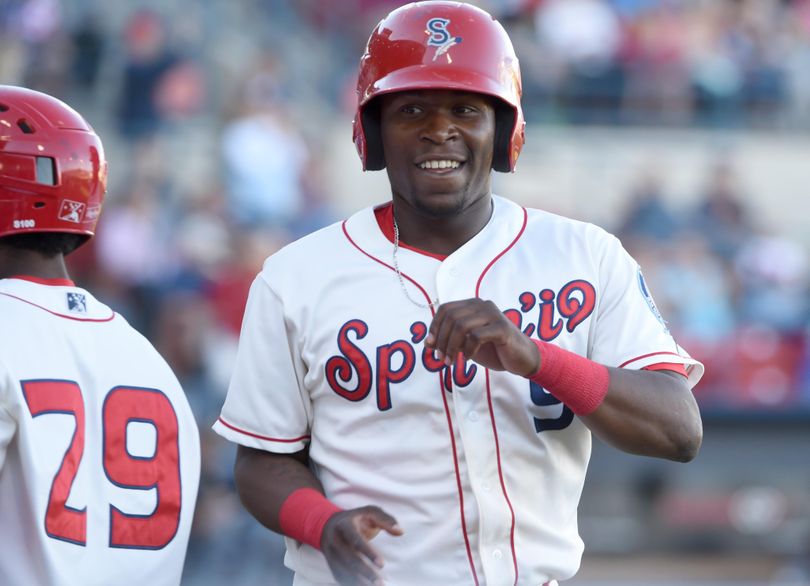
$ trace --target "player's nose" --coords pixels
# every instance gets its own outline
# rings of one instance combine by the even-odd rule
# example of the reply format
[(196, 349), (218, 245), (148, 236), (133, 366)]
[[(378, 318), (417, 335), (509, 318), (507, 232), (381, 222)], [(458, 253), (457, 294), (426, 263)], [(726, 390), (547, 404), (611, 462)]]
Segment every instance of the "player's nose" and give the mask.
[(458, 129), (451, 117), (448, 113), (438, 110), (430, 112), (425, 116), (420, 135), (420, 139), (437, 144), (441, 144), (458, 136)]

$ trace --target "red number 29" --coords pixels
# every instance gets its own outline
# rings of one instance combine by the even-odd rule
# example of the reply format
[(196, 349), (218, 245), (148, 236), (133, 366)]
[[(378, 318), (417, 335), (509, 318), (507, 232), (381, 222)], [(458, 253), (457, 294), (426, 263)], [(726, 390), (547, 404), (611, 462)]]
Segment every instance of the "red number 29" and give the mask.
[[(181, 504), (181, 490), (177, 416), (168, 398), (161, 391), (143, 388), (115, 387), (108, 394), (103, 405), (103, 466), (109, 480), (117, 486), (135, 490), (156, 490), (157, 502), (154, 511), (147, 515), (127, 514), (110, 504), (110, 547), (146, 549), (162, 549), (173, 539), (179, 525)], [(80, 387), (73, 381), (36, 380), (22, 382), (22, 389), (32, 418), (51, 413), (70, 414), (76, 419), (75, 431), (52, 483), (45, 519), (46, 532), (50, 537), (82, 545), (86, 544), (87, 510), (71, 508), (66, 504), (84, 452), (85, 438), (85, 410)], [(153, 426), (157, 435), (154, 454), (147, 457), (133, 456), (127, 449), (127, 427), (130, 422), (142, 422)]]

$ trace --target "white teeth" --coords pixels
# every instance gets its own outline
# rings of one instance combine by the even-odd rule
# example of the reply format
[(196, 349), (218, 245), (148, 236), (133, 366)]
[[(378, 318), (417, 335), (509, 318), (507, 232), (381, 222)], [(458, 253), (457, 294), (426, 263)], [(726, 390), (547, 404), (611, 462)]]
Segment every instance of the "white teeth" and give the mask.
[(431, 160), (420, 163), (419, 167), (423, 169), (444, 169), (449, 168), (453, 169), (457, 168), (461, 165), (458, 161), (446, 160)]

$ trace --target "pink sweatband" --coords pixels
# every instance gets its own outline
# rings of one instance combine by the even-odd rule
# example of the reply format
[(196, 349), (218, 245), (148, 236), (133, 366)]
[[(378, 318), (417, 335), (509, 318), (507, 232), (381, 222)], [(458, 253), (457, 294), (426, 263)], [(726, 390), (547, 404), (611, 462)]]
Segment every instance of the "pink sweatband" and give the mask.
[(537, 372), (528, 378), (541, 386), (571, 409), (576, 415), (587, 415), (593, 412), (603, 401), (607, 393), (609, 384), (609, 373), (607, 367), (579, 355), (543, 341), (531, 339), (537, 346), (540, 353), (540, 366)]
[(299, 541), (320, 550), (320, 544), (324, 526), (331, 517), (342, 509), (338, 507), (317, 490), (310, 488), (300, 488), (291, 493), (284, 501), (279, 512), (279, 522), (282, 533)]

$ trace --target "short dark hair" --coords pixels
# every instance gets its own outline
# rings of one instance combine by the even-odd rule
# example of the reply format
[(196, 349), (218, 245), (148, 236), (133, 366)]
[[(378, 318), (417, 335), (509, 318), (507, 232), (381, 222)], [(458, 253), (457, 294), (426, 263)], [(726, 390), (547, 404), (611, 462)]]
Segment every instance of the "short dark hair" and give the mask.
[(68, 255), (90, 238), (86, 235), (54, 232), (33, 232), (8, 235), (0, 238), (0, 245), (13, 248), (37, 252), (49, 258), (59, 255)]

